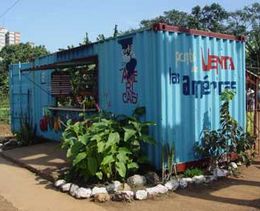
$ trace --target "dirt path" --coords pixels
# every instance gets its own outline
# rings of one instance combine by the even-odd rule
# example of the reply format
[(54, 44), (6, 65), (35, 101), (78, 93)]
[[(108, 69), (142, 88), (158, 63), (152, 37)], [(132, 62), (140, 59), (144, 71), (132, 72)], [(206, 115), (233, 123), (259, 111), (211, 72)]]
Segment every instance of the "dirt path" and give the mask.
[(1, 196), (0, 197), (0, 211), (18, 211), (18, 209), (14, 207), (11, 203), (7, 201)]
[[(20, 210), (35, 211), (44, 211), (48, 210), (52, 211), (87, 210), (93, 211), (104, 210), (131, 210), (136, 211), (141, 210), (143, 211), (158, 210), (162, 211), (167, 210), (217, 210), (232, 210), (236, 211), (243, 210), (260, 210), (260, 159), (243, 173), (243, 177), (237, 178), (231, 178), (218, 181), (210, 185), (206, 185), (176, 192), (156, 199), (130, 203), (119, 203), (111, 202), (103, 204), (98, 204), (85, 200), (76, 200), (67, 195), (54, 190), (48, 182), (37, 177), (33, 174), (24, 169), (20, 168), (0, 157), (0, 194), (7, 200)], [(0, 204), (1, 207), (1, 199)]]
[(0, 137), (12, 136), (13, 134), (11, 132), (10, 125), (6, 124), (0, 123)]

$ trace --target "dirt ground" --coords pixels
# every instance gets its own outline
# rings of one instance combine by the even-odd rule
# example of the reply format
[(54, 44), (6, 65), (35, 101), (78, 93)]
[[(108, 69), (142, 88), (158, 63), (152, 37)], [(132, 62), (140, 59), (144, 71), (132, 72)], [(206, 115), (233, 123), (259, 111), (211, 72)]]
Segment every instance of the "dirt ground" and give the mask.
[[(77, 210), (89, 210), (93, 211), (104, 210), (129, 210), (136, 211), (141, 210), (143, 211), (158, 210), (162, 211), (167, 210), (216, 210), (232, 210), (236, 211), (243, 210), (260, 210), (260, 157), (251, 167), (242, 169), (242, 175), (238, 178), (230, 178), (220, 180), (209, 185), (195, 186), (184, 190), (180, 190), (161, 197), (144, 201), (135, 201), (131, 203), (126, 203), (110, 202), (102, 204), (91, 202), (88, 200), (77, 200), (66, 194), (56, 191), (49, 182), (38, 177), (26, 170), (16, 166), (12, 163), (0, 157), (0, 194), (14, 206), (20, 210), (35, 211), (58, 210), (62, 211)], [(6, 201), (0, 202), (0, 210), (15, 209)]]
[(14, 207), (11, 203), (7, 201), (1, 196), (0, 197), (0, 211), (18, 211), (18, 209)]
[(11, 129), (10, 131), (10, 126), (8, 124), (4, 124), (0, 123), (0, 137), (12, 136)]
[[(143, 201), (136, 201), (129, 203), (108, 202), (103, 204), (95, 203), (88, 200), (77, 200), (54, 189), (51, 183), (22, 168), (0, 157), (0, 211), (26, 210), (27, 211), (47, 211), (45, 210), (56, 211), (89, 210), (93, 211), (106, 210), (110, 211), (114, 210), (139, 211), (137, 210), (147, 211), (181, 210), (185, 211), (208, 210), (218, 211), (222, 210), (233, 211), (247, 210), (246, 211), (260, 210), (260, 157), (255, 161), (253, 165), (248, 168), (242, 167), (242, 174), (237, 178), (232, 177), (219, 180), (211, 184), (207, 184), (196, 186), (195, 185), (184, 190), (179, 190), (160, 197)], [(42, 170), (51, 171), (58, 165), (63, 164), (63, 160), (57, 159), (57, 147), (53, 147), (54, 143), (50, 143), (48, 148), (48, 144), (38, 145), (7, 151), (10, 155), (12, 151), (15, 158), (22, 160), (26, 163), (34, 166)], [(7, 125), (0, 125), (0, 137), (5, 131), (5, 134), (11, 134)], [(28, 150), (30, 153), (25, 154)]]

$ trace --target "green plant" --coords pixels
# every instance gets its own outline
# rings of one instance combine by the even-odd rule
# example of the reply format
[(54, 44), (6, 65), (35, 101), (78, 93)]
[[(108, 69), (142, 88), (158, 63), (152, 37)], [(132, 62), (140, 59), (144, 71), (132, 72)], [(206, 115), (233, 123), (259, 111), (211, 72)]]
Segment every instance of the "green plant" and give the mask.
[(253, 148), (253, 147), (255, 143), (256, 137), (253, 136), (249, 133), (243, 133), (242, 135), (241, 133), (240, 139), (237, 143), (236, 150), (237, 155), (238, 153), (238, 159), (247, 166), (251, 165), (252, 161), (252, 158), (255, 157), (256, 152), (255, 151)]
[[(0, 123), (3, 123), (8, 124), (9, 122), (10, 109), (9, 106), (8, 94), (2, 93), (0, 95)], [(0, 86), (1, 88), (1, 83)]]
[[(209, 158), (210, 162), (209, 167), (214, 168), (218, 166), (218, 163), (224, 160), (228, 163), (231, 161), (229, 155), (232, 153), (237, 153), (239, 160), (243, 161), (248, 166), (254, 154), (252, 151), (254, 142), (254, 138), (248, 134), (244, 132), (242, 128), (238, 124), (236, 120), (230, 115), (229, 108), (229, 104), (235, 94), (231, 91), (226, 90), (221, 96), (222, 104), (220, 110), (220, 128), (217, 130), (205, 130), (202, 137), (201, 144), (196, 144), (195, 147), (196, 154), (200, 156)], [(253, 153), (249, 153), (250, 150)]]
[(196, 176), (203, 175), (203, 171), (201, 169), (197, 168), (188, 168), (190, 169), (186, 169), (183, 174), (184, 174), (184, 177), (192, 177)]
[(26, 117), (22, 117), (20, 121), (20, 129), (16, 134), (17, 141), (21, 143), (21, 145), (26, 146), (31, 145), (33, 143), (36, 133), (36, 127), (33, 127), (31, 122)]
[(86, 119), (81, 122), (72, 123), (71, 121), (68, 121), (67, 126), (63, 134), (63, 143), (62, 147), (67, 150), (67, 157), (71, 163), (71, 172), (77, 177), (83, 178), (85, 180), (89, 180), (95, 177), (100, 180), (120, 178), (123, 179), (130, 173), (138, 169), (142, 157), (141, 150), (141, 142), (154, 143), (154, 139), (148, 135), (148, 127), (155, 124), (152, 122), (142, 122), (139, 117), (146, 111), (143, 107), (136, 109), (131, 117), (123, 115), (117, 116), (111, 113), (101, 112), (96, 115)]
[(162, 178), (163, 182), (169, 181), (174, 171), (175, 177), (177, 174), (176, 165), (174, 161), (175, 159), (175, 148), (174, 144), (170, 145), (169, 143), (162, 145), (162, 153), (161, 151), (162, 159), (161, 157), (162, 165)]

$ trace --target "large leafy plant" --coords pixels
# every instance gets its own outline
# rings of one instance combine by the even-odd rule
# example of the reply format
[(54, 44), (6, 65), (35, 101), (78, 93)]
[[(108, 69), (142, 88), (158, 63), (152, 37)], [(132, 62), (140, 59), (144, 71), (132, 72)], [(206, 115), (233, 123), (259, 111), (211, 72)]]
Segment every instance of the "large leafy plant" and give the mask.
[(234, 92), (226, 90), (228, 91), (223, 92), (221, 96), (222, 104), (220, 110), (220, 128), (217, 130), (205, 130), (202, 137), (201, 144), (196, 144), (195, 149), (196, 153), (200, 156), (209, 158), (210, 162), (209, 167), (213, 168), (217, 167), (219, 162), (226, 161), (228, 164), (230, 161), (230, 155), (235, 152), (239, 157), (237, 158), (247, 165), (250, 165), (252, 158), (254, 154), (253, 150), (253, 146), (255, 141), (254, 137), (250, 136), (249, 134), (244, 132), (242, 128), (238, 124), (238, 123), (231, 115), (229, 111), (229, 107), (230, 103), (234, 96)]
[(155, 124), (152, 122), (145, 122), (140, 120), (140, 116), (144, 114), (145, 110), (143, 107), (135, 110), (132, 116), (130, 117), (122, 115), (117, 116), (110, 113), (103, 112), (91, 117), (75, 123), (68, 121), (67, 126), (63, 134), (63, 148), (67, 149), (67, 157), (71, 163), (71, 172), (73, 172), (74, 176), (83, 178), (85, 180), (93, 179), (94, 176), (100, 180), (109, 180), (117, 178), (123, 179), (131, 172), (135, 171), (139, 168), (139, 164), (143, 156), (141, 152), (141, 142), (154, 143), (154, 139), (148, 135), (148, 127)]

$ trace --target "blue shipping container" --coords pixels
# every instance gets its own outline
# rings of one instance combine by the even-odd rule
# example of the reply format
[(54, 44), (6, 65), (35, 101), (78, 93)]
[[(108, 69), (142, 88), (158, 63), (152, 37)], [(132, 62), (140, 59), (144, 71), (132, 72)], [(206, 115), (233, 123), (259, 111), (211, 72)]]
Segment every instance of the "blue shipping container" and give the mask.
[(101, 109), (120, 114), (131, 114), (134, 109), (139, 106), (146, 106), (146, 120), (156, 121), (157, 125), (151, 129), (151, 134), (157, 139), (157, 145), (146, 147), (147, 154), (154, 165), (160, 168), (161, 152), (161, 145), (165, 143), (175, 144), (176, 152), (176, 159), (178, 163), (195, 160), (193, 148), (195, 142), (199, 142), (203, 129), (218, 129), (219, 125), (220, 94), (227, 88), (235, 91), (236, 95), (231, 105), (231, 113), (241, 126), (245, 127), (246, 118), (245, 113), (245, 45), (244, 40), (232, 36), (194, 30), (183, 30), (177, 27), (159, 24), (149, 29), (95, 43), (59, 52), (37, 59), (31, 63), (10, 65), (10, 96), (12, 131), (18, 131), (20, 127), (20, 120), (22, 116), (29, 116), (37, 126), (37, 135), (54, 140), (59, 140), (61, 134), (50, 130), (42, 132), (39, 128), (39, 122), (43, 115), (45, 109), (55, 105), (55, 99), (51, 94), (51, 74), (59, 65), (87, 59), (97, 58), (98, 64), (98, 91), (99, 105)]

